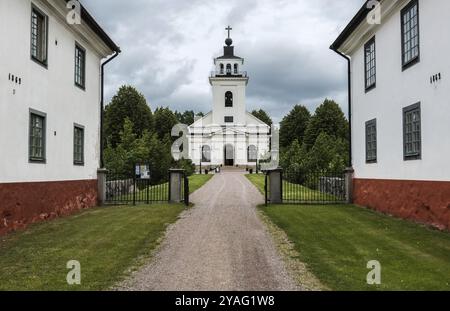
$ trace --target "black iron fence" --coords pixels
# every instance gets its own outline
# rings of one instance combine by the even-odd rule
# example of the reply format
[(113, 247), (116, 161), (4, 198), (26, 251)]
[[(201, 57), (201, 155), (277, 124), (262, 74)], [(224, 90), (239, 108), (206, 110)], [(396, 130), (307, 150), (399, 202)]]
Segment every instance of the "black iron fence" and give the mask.
[(109, 171), (106, 175), (106, 199), (105, 203), (110, 204), (134, 204), (144, 203), (149, 204), (155, 202), (168, 202), (168, 197), (169, 187), (168, 178), (155, 184), (150, 179), (146, 178), (142, 179), (133, 174), (127, 175), (114, 173)]
[[(342, 170), (320, 170), (307, 172), (299, 170), (284, 170), (281, 174), (281, 182), (280, 186), (281, 198), (283, 203), (305, 204), (338, 204), (345, 203), (347, 199), (346, 190), (345, 172)], [(269, 200), (270, 194), (270, 177), (266, 176), (265, 188), (266, 196), (266, 204)]]

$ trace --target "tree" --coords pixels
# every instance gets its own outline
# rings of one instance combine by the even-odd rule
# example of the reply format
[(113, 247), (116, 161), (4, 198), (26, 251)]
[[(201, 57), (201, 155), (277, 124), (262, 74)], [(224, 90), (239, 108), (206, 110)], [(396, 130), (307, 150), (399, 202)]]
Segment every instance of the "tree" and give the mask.
[(157, 134), (160, 140), (164, 139), (168, 134), (170, 138), (172, 129), (175, 125), (179, 123), (174, 113), (168, 108), (166, 108), (160, 107), (155, 110), (154, 117), (154, 130)]
[(308, 154), (308, 165), (311, 171), (319, 171), (342, 172), (345, 168), (347, 161), (346, 142), (340, 138), (336, 138), (325, 133), (321, 132), (318, 137), (316, 141), (311, 149)]
[(191, 125), (194, 123), (195, 119), (195, 115), (194, 111), (190, 110), (191, 111), (186, 111), (183, 113), (176, 111), (175, 113), (176, 119), (177, 117), (178, 122), (187, 125)]
[(152, 113), (149, 106), (147, 104), (145, 97), (132, 86), (122, 86), (112, 100), (105, 110), (104, 123), (104, 133), (106, 144), (116, 148), (120, 140), (120, 133), (124, 127), (125, 119), (127, 118), (133, 123), (133, 131), (138, 137), (142, 137), (144, 131), (151, 131), (153, 126), (152, 123)]
[(325, 99), (325, 101), (317, 108), (313, 117), (311, 118), (305, 133), (305, 143), (308, 150), (313, 147), (317, 139), (322, 132), (335, 139), (348, 140), (348, 123), (343, 112), (338, 104), (332, 100)]
[(290, 112), (287, 116), (284, 117), (280, 124), (280, 148), (287, 148), (293, 141), (298, 140), (300, 146), (303, 142), (305, 134), (311, 115), (308, 109), (304, 106), (300, 105), (296, 105)]
[(269, 115), (268, 116), (267, 112), (262, 109), (258, 110), (254, 110), (252, 111), (252, 115), (254, 116), (265, 123), (266, 124), (270, 126), (274, 123), (273, 122)]

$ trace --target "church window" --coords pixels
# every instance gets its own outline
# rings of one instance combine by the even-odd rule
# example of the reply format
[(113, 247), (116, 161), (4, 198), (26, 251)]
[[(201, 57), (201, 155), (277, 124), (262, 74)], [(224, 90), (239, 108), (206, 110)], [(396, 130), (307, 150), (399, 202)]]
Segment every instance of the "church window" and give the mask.
[(256, 146), (252, 145), (251, 144), (248, 148), (248, 162), (257, 162), (257, 150)]
[(226, 73), (227, 75), (231, 75), (232, 71), (232, 69), (231, 64), (227, 64), (226, 69)]
[(238, 64), (234, 64), (234, 74), (237, 75), (238, 73)]
[(224, 65), (222, 64), (220, 64), (220, 74), (223, 75), (224, 73)]
[(207, 163), (211, 162), (211, 147), (207, 145), (204, 145), (202, 148), (202, 162), (206, 162)]
[(225, 123), (233, 123), (234, 121), (234, 117), (232, 116), (225, 116), (224, 119)]
[(225, 107), (233, 107), (233, 93), (231, 91), (227, 91), (225, 94)]

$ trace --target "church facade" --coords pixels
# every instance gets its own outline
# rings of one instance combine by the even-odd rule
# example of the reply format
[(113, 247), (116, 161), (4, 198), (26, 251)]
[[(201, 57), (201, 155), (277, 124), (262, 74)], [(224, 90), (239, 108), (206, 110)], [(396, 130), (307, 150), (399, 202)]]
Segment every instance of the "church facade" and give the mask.
[(228, 37), (225, 41), (224, 51), (223, 55), (214, 59), (215, 70), (210, 74), (209, 81), (212, 88), (213, 100), (212, 110), (202, 118), (195, 121), (189, 128), (189, 158), (198, 166), (208, 167), (227, 166), (254, 167), (269, 152), (270, 140), (270, 127), (246, 111), (246, 90), (249, 80), (247, 72), (243, 71), (244, 59), (235, 55), (233, 42), (229, 35), (230, 27), (228, 27)]

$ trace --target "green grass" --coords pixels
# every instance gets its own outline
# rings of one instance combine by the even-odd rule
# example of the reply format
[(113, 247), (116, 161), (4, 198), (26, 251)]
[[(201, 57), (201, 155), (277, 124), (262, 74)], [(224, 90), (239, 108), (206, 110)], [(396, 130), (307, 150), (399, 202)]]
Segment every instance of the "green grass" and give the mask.
[[(332, 290), (450, 290), (450, 234), (433, 230), (410, 222), (386, 216), (372, 211), (349, 205), (317, 206), (287, 205), (272, 205), (259, 208), (280, 228), (284, 230), (300, 255), (300, 260), (306, 263), (312, 272), (324, 284)], [(381, 265), (381, 285), (369, 286), (366, 282), (366, 276), (369, 271), (366, 266), (369, 260), (378, 260)]]
[[(121, 279), (129, 268), (137, 265), (141, 262), (140, 258), (147, 258), (155, 248), (163, 234), (167, 225), (176, 221), (178, 216), (185, 207), (180, 204), (154, 204), (134, 207), (126, 206), (91, 209), (72, 216), (32, 225), (26, 231), (18, 232), (0, 238), (0, 290), (98, 290), (107, 289)], [(78, 260), (81, 265), (81, 285), (69, 286), (66, 281), (66, 276), (69, 271), (66, 267), (68, 260)], [(214, 175), (194, 175), (189, 177), (191, 193), (203, 186)], [(160, 189), (153, 187), (150, 191), (155, 195)]]
[[(98, 290), (107, 289), (123, 277), (127, 269), (139, 263), (139, 258), (148, 257), (158, 244), (158, 240), (162, 237), (167, 225), (176, 221), (179, 213), (186, 208), (181, 204), (169, 205), (165, 204), (133, 207), (124, 206), (120, 207), (97, 208), (85, 211), (76, 215), (30, 226), (28, 230), (14, 233), (0, 239), (0, 290)], [(81, 285), (69, 286), (66, 281), (66, 276), (69, 271), (66, 267), (68, 260), (78, 260), (81, 265)]]
[[(338, 198), (332, 195), (318, 191), (310, 189), (301, 185), (297, 184), (290, 183), (286, 181), (283, 181), (283, 200), (289, 201), (316, 202), (320, 201), (321, 202), (327, 201), (332, 202), (338, 201)], [(249, 174), (245, 176), (259, 189), (262, 194), (264, 194), (265, 174)]]

